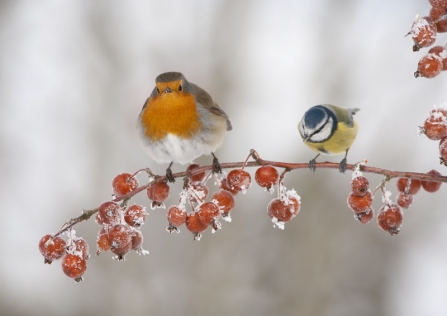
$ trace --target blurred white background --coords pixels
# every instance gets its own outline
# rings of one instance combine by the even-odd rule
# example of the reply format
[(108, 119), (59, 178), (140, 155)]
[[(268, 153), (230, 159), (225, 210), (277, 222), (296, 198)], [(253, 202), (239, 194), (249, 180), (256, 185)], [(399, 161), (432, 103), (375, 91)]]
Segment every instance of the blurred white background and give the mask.
[[(281, 231), (273, 228), (265, 209), (272, 196), (255, 185), (244, 195), (238, 194), (232, 223), (223, 222), (223, 229), (214, 235), (207, 231), (200, 242), (193, 242), (191, 234), (183, 227), (181, 234), (167, 234), (164, 210), (153, 210), (142, 229), (150, 256), (128, 255), (125, 262), (113, 261), (110, 252), (90, 259), (84, 281), (78, 284), (64, 275), (58, 262), (44, 266), (37, 243), (44, 234), (56, 232), (64, 221), (111, 198), (111, 181), (116, 174), (148, 167), (162, 174), (167, 166), (157, 166), (142, 149), (135, 127), (136, 119), (160, 72), (179, 71), (209, 92), (231, 118), (234, 128), (217, 154), (221, 162), (243, 161), (252, 147), (265, 159), (292, 162), (306, 162), (315, 155), (301, 141), (296, 126), (307, 107), (322, 103), (362, 108), (356, 117), (361, 130), (347, 160), (354, 163), (367, 157), (369, 165), (390, 169), (424, 172), (436, 168), (445, 174), (445, 167), (439, 166), (437, 143), (415, 135), (432, 106), (447, 99), (447, 72), (433, 79), (413, 78), (418, 59), (427, 51), (412, 53), (412, 38), (405, 37), (416, 14), (426, 15), (430, 8), (428, 1), (379, 0), (257, 1), (224, 0), (216, 1), (4, 1), (0, 2), (0, 153), (2, 220), (0, 224), (2, 259), (0, 263), (0, 315), (354, 315), (447, 315), (447, 216), (445, 198), (447, 185), (434, 195), (421, 191), (405, 214), (402, 232), (394, 238), (379, 229), (375, 220), (364, 226), (355, 221), (346, 203), (351, 175), (341, 175), (336, 170), (294, 171), (286, 177), (287, 188), (295, 188), (302, 197), (301, 213)], [(76, 225), (77, 234), (88, 240), (93, 255), (98, 227), (92, 220)], [(180, 180), (171, 190), (170, 205), (177, 202)], [(149, 202), (142, 192), (134, 200), (149, 207)], [(367, 175), (372, 186), (378, 185), (383, 177)], [(197, 162), (208, 165), (212, 158), (203, 156)], [(376, 210), (382, 205), (379, 195), (373, 204)], [(447, 35), (442, 33), (436, 44), (443, 44)], [(395, 180), (388, 185), (395, 198)], [(174, 164), (174, 173), (183, 167)], [(339, 162), (342, 157), (328, 158)]]

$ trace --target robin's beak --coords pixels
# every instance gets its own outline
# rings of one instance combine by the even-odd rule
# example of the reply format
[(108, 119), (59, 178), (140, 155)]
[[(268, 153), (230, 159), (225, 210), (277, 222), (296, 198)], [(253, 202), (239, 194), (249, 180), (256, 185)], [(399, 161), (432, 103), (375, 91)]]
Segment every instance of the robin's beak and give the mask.
[(171, 93), (173, 90), (168, 87), (163, 91), (166, 93)]

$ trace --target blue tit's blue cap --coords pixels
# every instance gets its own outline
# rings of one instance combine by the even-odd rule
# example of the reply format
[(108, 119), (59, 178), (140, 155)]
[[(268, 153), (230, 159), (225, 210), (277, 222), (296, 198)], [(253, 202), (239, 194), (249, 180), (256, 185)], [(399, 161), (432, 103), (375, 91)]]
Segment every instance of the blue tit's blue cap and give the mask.
[(320, 124), (322, 123), (321, 122), (326, 120), (327, 116), (326, 110), (322, 107), (320, 106), (314, 106), (305, 113), (304, 122), (306, 127), (311, 129), (315, 129), (319, 123)]

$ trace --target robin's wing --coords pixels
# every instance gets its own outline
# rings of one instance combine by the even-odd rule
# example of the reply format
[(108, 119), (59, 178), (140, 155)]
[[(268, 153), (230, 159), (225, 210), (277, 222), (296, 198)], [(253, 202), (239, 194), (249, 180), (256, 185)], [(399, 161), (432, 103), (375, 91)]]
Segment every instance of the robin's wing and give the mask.
[(223, 117), (226, 119), (227, 127), (227, 131), (231, 131), (232, 129), (232, 125), (227, 114), (219, 107), (217, 103), (215, 103), (211, 97), (206, 91), (194, 84), (190, 83), (191, 86), (193, 86), (196, 93), (196, 101), (206, 108), (212, 113)]

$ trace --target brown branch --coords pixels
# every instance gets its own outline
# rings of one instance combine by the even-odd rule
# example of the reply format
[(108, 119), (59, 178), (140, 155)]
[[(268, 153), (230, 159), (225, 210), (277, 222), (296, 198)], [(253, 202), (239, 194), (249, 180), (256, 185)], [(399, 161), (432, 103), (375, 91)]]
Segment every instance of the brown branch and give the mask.
[[(447, 176), (439, 176), (413, 172), (401, 171), (395, 171), (362, 165), (360, 167), (361, 172), (378, 174), (386, 176), (386, 182), (393, 178), (401, 177), (421, 180), (426, 181), (443, 182), (447, 182)], [(309, 169), (308, 163), (291, 163), (262, 160), (253, 149), (250, 154), (256, 161), (246, 162), (222, 163), (220, 168), (225, 169), (247, 167), (254, 167), (262, 165), (271, 165), (280, 168), (284, 168), (288, 171), (299, 169)], [(68, 221), (63, 225), (60, 231), (53, 236), (54, 237), (58, 236), (68, 230), (81, 221), (87, 220), (99, 210), (96, 208), (91, 210), (85, 211), (79, 216)], [(112, 200), (115, 202), (123, 201), (121, 205), (123, 207), (131, 197), (146, 189), (155, 181), (164, 181), (167, 176), (157, 176), (156, 179), (146, 184), (139, 187), (125, 195), (119, 196)], [(212, 170), (213, 165), (208, 165), (200, 167), (188, 172), (184, 171), (173, 174), (173, 178), (183, 178), (194, 174)], [(315, 164), (316, 169), (339, 169), (339, 163), (327, 162), (321, 162)], [(354, 170), (357, 166), (357, 164), (348, 164), (345, 170)], [(151, 169), (141, 169), (146, 171)], [(155, 176), (150, 172), (150, 176)]]

